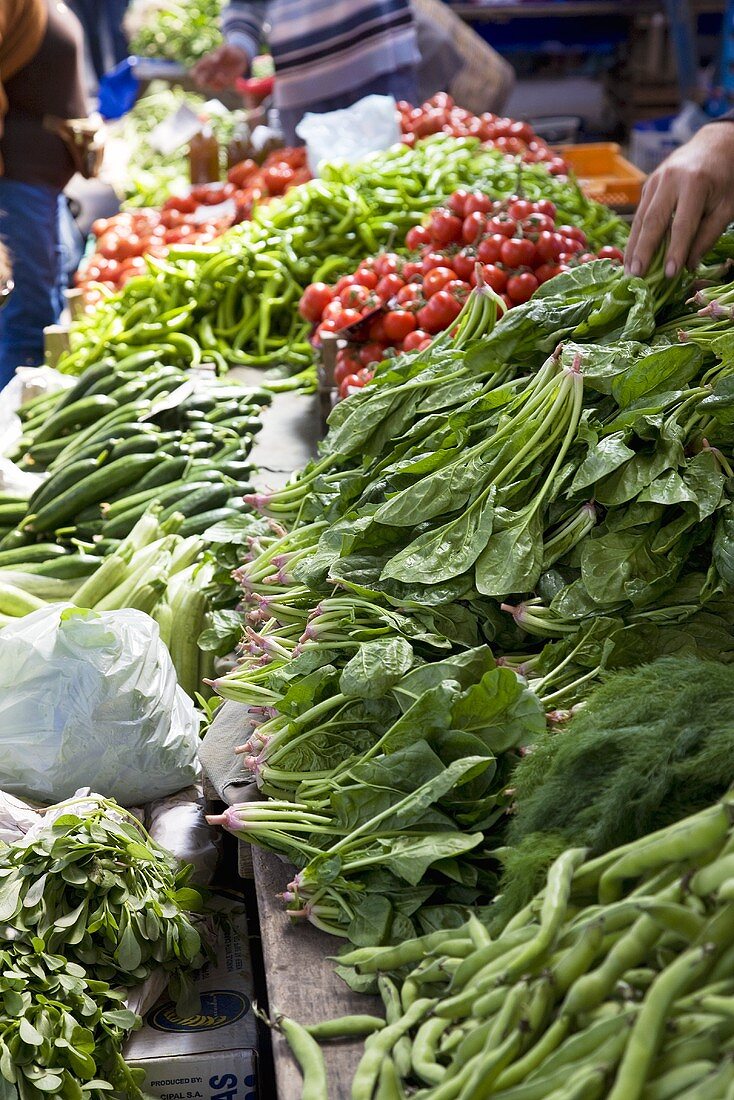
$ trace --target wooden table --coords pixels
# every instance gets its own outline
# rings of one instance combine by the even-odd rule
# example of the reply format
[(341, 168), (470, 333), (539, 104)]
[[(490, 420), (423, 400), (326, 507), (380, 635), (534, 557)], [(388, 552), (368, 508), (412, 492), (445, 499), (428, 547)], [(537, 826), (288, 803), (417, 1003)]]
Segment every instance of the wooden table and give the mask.
[[(254, 855), (254, 869), (260, 920), (260, 928), (270, 1012), (282, 1012), (305, 1024), (354, 1013), (382, 1015), (382, 1003), (379, 998), (353, 993), (335, 973), (333, 964), (328, 957), (337, 953), (343, 941), (319, 931), (310, 924), (293, 925), (276, 895), (284, 890), (295, 872), (293, 867), (282, 862), (274, 855), (257, 850)], [(341, 1042), (324, 1045), (330, 1095), (322, 1100), (347, 1100), (351, 1093), (351, 1081), (362, 1051), (362, 1042)], [(273, 1032), (273, 1053), (278, 1091), (277, 1100), (301, 1100), (301, 1075), (284, 1039)]]

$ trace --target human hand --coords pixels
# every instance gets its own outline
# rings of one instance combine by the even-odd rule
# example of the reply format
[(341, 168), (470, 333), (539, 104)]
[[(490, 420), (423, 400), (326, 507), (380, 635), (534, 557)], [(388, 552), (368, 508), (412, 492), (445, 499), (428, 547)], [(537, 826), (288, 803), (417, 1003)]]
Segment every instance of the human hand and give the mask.
[(193, 69), (193, 76), (197, 84), (201, 87), (219, 91), (232, 86), (238, 77), (242, 76), (249, 68), (250, 58), (245, 50), (233, 44), (226, 43), (200, 60)]
[(665, 262), (665, 275), (671, 279), (685, 266), (694, 268), (734, 216), (734, 122), (723, 121), (704, 126), (690, 141), (670, 155), (646, 181), (626, 249), (625, 268), (630, 275), (641, 275), (645, 273), (658, 246), (670, 229), (670, 239)]

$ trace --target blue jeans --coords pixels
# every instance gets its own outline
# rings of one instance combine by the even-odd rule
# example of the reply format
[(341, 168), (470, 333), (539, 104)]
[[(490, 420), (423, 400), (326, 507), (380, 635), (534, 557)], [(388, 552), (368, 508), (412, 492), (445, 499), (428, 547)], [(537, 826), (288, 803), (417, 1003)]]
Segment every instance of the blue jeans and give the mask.
[(57, 322), (64, 305), (63, 293), (74, 261), (70, 254), (70, 241), (67, 231), (69, 215), (65, 196), (52, 187), (28, 184), (0, 177), (0, 235), (10, 252), (15, 287), (0, 315), (0, 388), (9, 381), (18, 365), (37, 366), (44, 362), (43, 327)]
[(418, 90), (416, 68), (407, 66), (394, 72), (384, 74), (360, 86), (340, 95), (309, 103), (296, 108), (279, 108), (280, 121), (287, 145), (303, 144), (294, 131), (306, 112), (324, 113), (349, 107), (366, 96), (374, 94), (383, 95), (392, 95), (397, 101), (406, 100), (412, 103), (418, 102)]

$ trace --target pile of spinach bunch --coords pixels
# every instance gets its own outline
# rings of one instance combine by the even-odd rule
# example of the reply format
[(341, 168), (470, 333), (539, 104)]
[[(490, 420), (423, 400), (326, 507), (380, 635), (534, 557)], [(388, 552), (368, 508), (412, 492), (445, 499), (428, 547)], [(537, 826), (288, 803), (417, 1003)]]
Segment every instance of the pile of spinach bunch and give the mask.
[[(361, 770), (364, 756), (389, 770), (395, 687), (381, 693), (375, 679), (357, 706), (340, 679), (362, 661), (375, 640), (412, 650), (410, 669), (441, 669), (458, 655), (489, 644), (495, 662), (561, 717), (609, 669), (633, 665), (667, 653), (734, 658), (734, 617), (728, 592), (734, 576), (734, 480), (729, 458), (734, 442), (734, 362), (728, 352), (728, 287), (711, 286), (694, 300), (684, 277), (668, 282), (657, 264), (646, 280), (630, 278), (613, 262), (597, 261), (559, 276), (497, 323), (481, 287), (468, 302), (456, 342), (444, 337), (425, 351), (384, 363), (375, 382), (335, 408), (320, 457), (284, 490), (251, 498), (264, 518), (232, 520), (218, 535), (240, 559), (239, 577), (248, 619), (240, 666), (214, 685), (219, 693), (251, 706), (250, 738), (243, 747), (245, 766), (289, 821), (288, 842), (243, 824), (242, 834), (290, 855), (300, 868), (319, 867), (319, 883), (342, 869), (328, 854), (351, 824), (335, 810), (344, 777), (356, 775), (367, 806), (372, 795)], [(410, 739), (424, 741), (423, 729), (456, 730), (455, 716), (438, 705), (432, 688), (416, 700)], [(490, 746), (502, 782), (523, 739)], [(286, 899), (293, 912), (312, 917), (301, 891), (313, 889), (309, 870)], [(454, 866), (475, 867), (484, 843), (454, 860)], [(363, 884), (360, 857), (350, 867), (352, 895)], [(351, 927), (352, 913), (328, 921), (337, 928)], [(495, 833), (501, 812), (477, 828)], [(457, 757), (439, 753), (442, 768), (450, 768)], [(436, 911), (443, 895), (433, 890), (431, 903)], [(416, 769), (412, 789), (421, 789), (421, 774)], [(457, 780), (443, 800), (457, 798)], [(500, 806), (501, 787), (491, 792)]]
[(269, 800), (246, 802), (211, 820), (291, 859), (300, 871), (287, 891), (290, 908), (324, 929), (359, 943), (389, 942), (448, 921), (462, 921), (462, 906), (487, 903), (497, 888), (497, 866), (488, 861), (483, 838), (508, 807), (507, 783), (521, 747), (535, 740), (546, 726), (539, 700), (510, 669), (499, 667), (487, 645), (462, 650), (439, 661), (423, 661), (406, 638), (393, 634), (363, 642), (342, 669), (328, 662), (308, 673), (280, 681), (275, 669), (261, 689), (280, 693), (275, 716), (259, 725), (247, 744), (248, 763)]
[(203, 962), (200, 936), (186, 912), (203, 908), (201, 894), (186, 885), (189, 871), (179, 869), (173, 856), (156, 845), (132, 816), (115, 804), (93, 796), (69, 805), (52, 823), (0, 851), (0, 1097), (36, 1100), (51, 1095), (70, 1100), (95, 1100), (115, 1089), (117, 1095), (140, 1099), (143, 1072), (126, 1066), (121, 1051), (125, 1036), (141, 1021), (124, 1006), (125, 989), (141, 984), (160, 966), (169, 973), (182, 1004), (187, 994), (187, 972)]

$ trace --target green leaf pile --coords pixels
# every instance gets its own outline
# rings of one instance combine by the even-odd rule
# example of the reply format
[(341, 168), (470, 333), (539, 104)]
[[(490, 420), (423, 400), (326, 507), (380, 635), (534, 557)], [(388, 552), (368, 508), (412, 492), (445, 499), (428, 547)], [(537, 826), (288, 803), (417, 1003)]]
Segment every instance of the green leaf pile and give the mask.
[(140, 1019), (124, 1007), (125, 989), (141, 984), (159, 966), (171, 975), (175, 995), (186, 998), (186, 973), (203, 961), (200, 936), (184, 910), (202, 908), (201, 894), (185, 885), (190, 871), (179, 869), (173, 856), (157, 846), (133, 818), (112, 802), (86, 799), (72, 804), (51, 826), (0, 850), (0, 1096), (34, 1100), (51, 1094), (69, 1100), (94, 1100), (112, 1090), (125, 1097), (141, 1099), (141, 1071), (129, 1068), (120, 1054), (125, 1037)]

